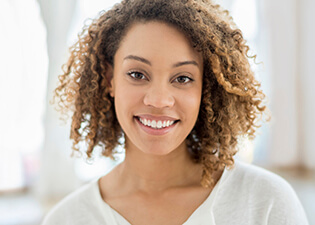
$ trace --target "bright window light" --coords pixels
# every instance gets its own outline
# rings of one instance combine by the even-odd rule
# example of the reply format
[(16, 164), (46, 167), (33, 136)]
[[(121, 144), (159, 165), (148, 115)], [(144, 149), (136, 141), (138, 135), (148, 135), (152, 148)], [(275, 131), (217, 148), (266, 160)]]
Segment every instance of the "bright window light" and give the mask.
[(47, 81), (48, 61), (46, 38), (46, 31), (40, 15), (40, 10), (36, 0), (21, 1), (13, 0), (0, 0), (0, 28), (1, 32), (0, 39), (1, 46), (0, 63), (0, 100), (1, 104), (0, 155), (0, 191), (21, 188), (25, 185), (25, 169), (23, 164), (26, 156), (38, 152), (41, 148), (44, 137), (44, 129), (43, 124), (45, 105)]

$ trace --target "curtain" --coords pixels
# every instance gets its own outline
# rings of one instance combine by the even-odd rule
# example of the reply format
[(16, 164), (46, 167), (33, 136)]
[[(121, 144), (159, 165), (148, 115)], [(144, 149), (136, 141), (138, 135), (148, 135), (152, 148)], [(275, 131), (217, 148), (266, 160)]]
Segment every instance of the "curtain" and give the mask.
[(74, 164), (73, 160), (70, 156), (71, 152), (71, 143), (69, 139), (70, 133), (70, 124), (65, 124), (59, 119), (60, 114), (54, 110), (55, 106), (50, 104), (53, 97), (53, 91), (57, 85), (58, 77), (62, 72), (61, 67), (66, 61), (68, 54), (68, 46), (66, 42), (68, 33), (72, 18), (76, 5), (76, 0), (38, 0), (41, 7), (43, 17), (47, 30), (47, 38), (49, 62), (48, 79), (46, 102), (46, 114), (44, 122), (45, 126), (45, 139), (41, 156), (41, 166), (39, 176), (36, 185), (34, 186), (35, 192), (40, 198), (42, 197), (45, 199), (63, 196), (67, 193), (71, 192), (78, 184), (78, 180), (75, 176), (74, 171)]
[(1, 117), (0, 142), (0, 191), (23, 188), (27, 183), (27, 179), (28, 173), (34, 165), (25, 160), (29, 155), (33, 155), (41, 150), (44, 137), (44, 128), (43, 124), (46, 96), (47, 74), (47, 69), (48, 61), (46, 39), (46, 31), (43, 23), (41, 19), (40, 10), (36, 0), (0, 0), (0, 41), (1, 45), (0, 64), (0, 96), (1, 108), (0, 113)]
[[(262, 88), (268, 97), (268, 101), (272, 116), (271, 122), (258, 130), (258, 136), (253, 145), (247, 144), (241, 147), (240, 153), (246, 156), (251, 155), (254, 163), (270, 167), (301, 167), (315, 169), (315, 151), (313, 147), (315, 121), (315, 94), (313, 86), (315, 79), (313, 69), (315, 62), (315, 18), (314, 14), (315, 6), (315, 1), (309, 0), (279, 0), (275, 1), (269, 0), (262, 1), (252, 0), (216, 1), (227, 8), (234, 18), (236, 23), (244, 33), (245, 40), (249, 40), (250, 47), (254, 47), (254, 54), (258, 55), (258, 61), (263, 63), (257, 66), (256, 76), (262, 84)], [(248, 35), (248, 30), (252, 30), (252, 20), (250, 16), (253, 12), (252, 2), (256, 2), (257, 31), (252, 35)]]
[(314, 13), (315, 7), (315, 1), (307, 0), (267, 0), (260, 1), (261, 7), (261, 13), (260, 17), (262, 26), (261, 39), (265, 41), (267, 52), (266, 65), (270, 74), (271, 94), (270, 98), (271, 108), (273, 115), (273, 121), (271, 127), (271, 144), (268, 150), (268, 161), (271, 166), (284, 167), (300, 166), (311, 169), (315, 169), (315, 153), (313, 145), (315, 138), (315, 134), (314, 130), (315, 124), (315, 94), (313, 86), (315, 79), (313, 70), (313, 66), (315, 62), (315, 47), (314, 43), (315, 37), (315, 17)]

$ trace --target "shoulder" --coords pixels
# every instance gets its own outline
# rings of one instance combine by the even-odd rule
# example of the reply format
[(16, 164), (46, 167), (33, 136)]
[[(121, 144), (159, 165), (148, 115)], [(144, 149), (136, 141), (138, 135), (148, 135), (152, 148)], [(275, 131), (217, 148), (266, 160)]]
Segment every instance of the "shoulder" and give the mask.
[(236, 160), (234, 168), (224, 171), (226, 172), (221, 184), (218, 196), (220, 202), (218, 205), (228, 211), (242, 215), (241, 218), (246, 219), (254, 224), (259, 221), (264, 221), (268, 224), (307, 224), (304, 210), (294, 190), (288, 182), (278, 175), (267, 170), (254, 165), (244, 163)]
[(86, 184), (67, 196), (63, 199), (48, 213), (43, 222), (43, 225), (58, 224), (101, 224), (97, 223), (98, 217), (100, 213), (100, 208), (99, 206), (100, 202), (98, 198), (99, 193), (97, 180), (93, 181), (93, 182)]
[(229, 182), (233, 183), (237, 183), (240, 189), (246, 190), (250, 193), (255, 193), (264, 192), (264, 195), (268, 195), (268, 197), (274, 196), (275, 197), (279, 197), (279, 195), (290, 195), (294, 193), (294, 191), (289, 183), (284, 179), (278, 175), (272, 172), (260, 167), (250, 164), (244, 163), (240, 161), (235, 161), (234, 167), (229, 172), (233, 175), (229, 177)]

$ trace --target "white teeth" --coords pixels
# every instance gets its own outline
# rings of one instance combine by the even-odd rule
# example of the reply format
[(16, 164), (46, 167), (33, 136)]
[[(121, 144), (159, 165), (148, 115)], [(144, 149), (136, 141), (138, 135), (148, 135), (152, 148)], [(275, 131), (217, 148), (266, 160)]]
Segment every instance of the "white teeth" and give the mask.
[(146, 126), (149, 126), (156, 129), (159, 129), (170, 126), (170, 125), (174, 124), (174, 121), (163, 121), (159, 120), (159, 121), (152, 120), (152, 121), (145, 119), (143, 119), (139, 117), (140, 122)]

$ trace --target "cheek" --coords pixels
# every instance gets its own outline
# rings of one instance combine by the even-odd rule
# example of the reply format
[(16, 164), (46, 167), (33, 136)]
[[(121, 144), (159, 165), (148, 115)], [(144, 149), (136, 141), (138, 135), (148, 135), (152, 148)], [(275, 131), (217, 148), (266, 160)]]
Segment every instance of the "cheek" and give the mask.
[(120, 85), (115, 87), (115, 107), (117, 116), (119, 121), (122, 122), (122, 121), (127, 119), (127, 120), (133, 117), (133, 115), (139, 106), (141, 102), (141, 97), (144, 93), (141, 93), (141, 88), (140, 90), (129, 85), (124, 84), (124, 82), (119, 82)]
[(200, 105), (200, 100), (199, 96), (194, 97), (196, 98), (191, 97), (188, 101), (188, 104), (186, 105), (190, 106), (189, 108), (192, 114), (194, 115), (195, 119), (197, 119), (199, 113)]
[(190, 106), (191, 110), (195, 110), (199, 111), (199, 108), (201, 100), (201, 95), (202, 95), (201, 91), (201, 87), (197, 86), (199, 87), (197, 87), (193, 89), (189, 92), (186, 94), (185, 98), (188, 106)]
[(193, 123), (195, 122), (198, 116), (199, 112), (201, 97), (201, 92), (198, 90), (194, 90), (187, 92), (188, 93), (181, 94), (179, 98), (177, 98), (178, 100), (178, 104), (183, 111), (186, 116), (186, 119)]
[(115, 97), (119, 105), (120, 104), (127, 105), (132, 105), (136, 103), (134, 102), (139, 102), (143, 93), (142, 93), (140, 88), (134, 88), (129, 85), (125, 85), (121, 84), (117, 90)]

